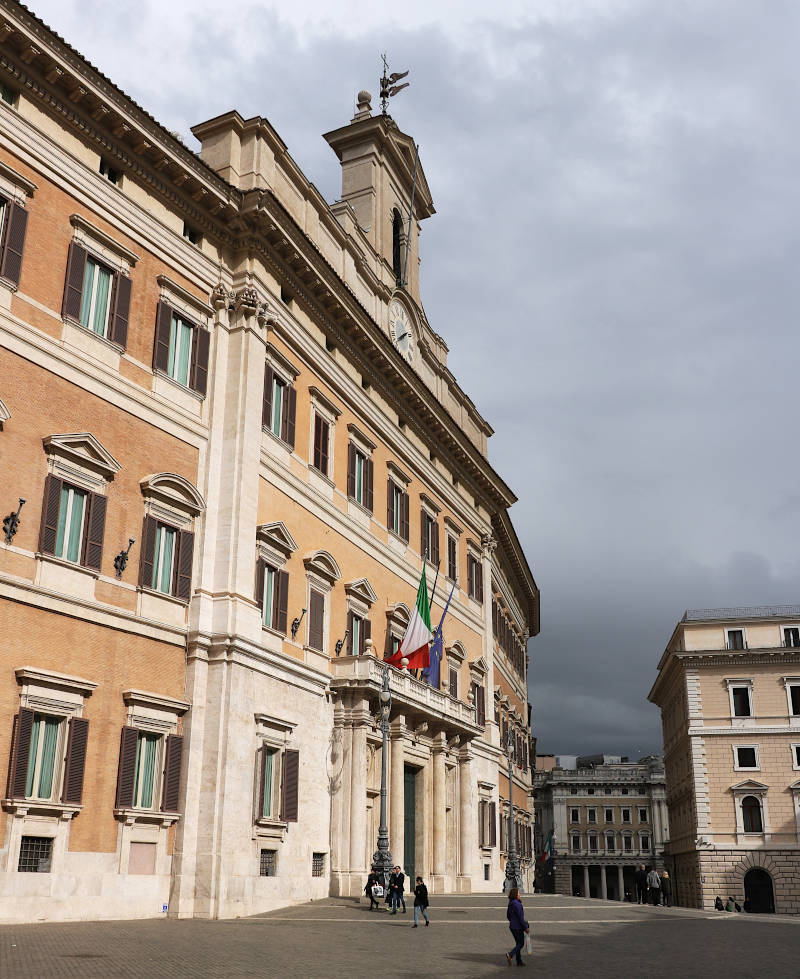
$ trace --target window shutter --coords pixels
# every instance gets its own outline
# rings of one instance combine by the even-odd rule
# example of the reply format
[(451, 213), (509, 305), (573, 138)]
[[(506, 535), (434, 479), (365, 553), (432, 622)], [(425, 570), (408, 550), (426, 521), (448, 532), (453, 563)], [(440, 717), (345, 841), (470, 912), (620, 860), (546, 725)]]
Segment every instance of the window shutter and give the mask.
[(364, 504), (367, 510), (373, 512), (374, 507), (373, 488), (373, 476), (374, 466), (372, 458), (366, 458), (364, 466), (364, 475), (365, 485)]
[(315, 413), (314, 418), (314, 434), (312, 464), (318, 471), (324, 471), (322, 467), (322, 446), (321, 425), (323, 420), (320, 415)]
[(324, 625), (324, 595), (311, 588), (310, 593), (310, 607), (309, 611), (310, 615), (309, 630), (309, 646), (317, 650), (323, 651)]
[(265, 780), (267, 756), (267, 747), (263, 745), (257, 752), (258, 789), (256, 794), (257, 800), (257, 806), (255, 819), (263, 818), (265, 787)]
[(117, 791), (115, 808), (120, 809), (132, 808), (133, 800), (137, 744), (139, 731), (135, 728), (126, 726), (122, 728), (121, 734), (120, 753), (118, 769)]
[(101, 567), (102, 550), (107, 506), (107, 497), (92, 492), (88, 498), (88, 511), (84, 524), (83, 558), (82, 564), (86, 567), (99, 571)]
[(268, 429), (271, 427), (272, 395), (273, 380), (274, 372), (269, 364), (265, 362), (264, 386), (262, 406), (262, 427)]
[(15, 287), (19, 284), (28, 216), (28, 212), (19, 204), (12, 202), (7, 205), (8, 209), (0, 270), (0, 277), (12, 282)]
[(474, 559), (476, 570), (477, 600), (482, 604), (484, 600), (482, 564), (478, 559)]
[(189, 602), (191, 595), (191, 585), (193, 556), (194, 534), (188, 531), (180, 531), (178, 535), (178, 552), (175, 564), (174, 595), (182, 601)]
[(406, 543), (408, 543), (410, 538), (409, 502), (409, 495), (405, 491), (402, 495), (402, 519), (401, 534)]
[(320, 462), (319, 469), (324, 475), (329, 476), (329, 450), (330, 428), (328, 421), (320, 417)]
[(283, 773), (281, 793), (281, 820), (288, 822), (297, 822), (298, 818), (299, 757), (299, 751), (288, 749), (284, 752), (283, 763)]
[(265, 563), (263, 559), (257, 557), (256, 564), (256, 576), (255, 595), (256, 601), (262, 613), (262, 619), (263, 621), (264, 603)]
[(161, 810), (165, 812), (178, 812), (182, 755), (183, 736), (169, 734), (166, 739), (164, 779)]
[(420, 546), (420, 554), (424, 561), (427, 556), (427, 528), (428, 516), (424, 510), (421, 513), (421, 518), (420, 525), (421, 529)]
[(296, 400), (296, 389), (292, 386), (287, 385), (285, 392), (285, 399), (283, 409), (283, 414), (281, 427), (282, 431), (282, 439), (294, 449), (295, 445)]
[(487, 804), (485, 800), (481, 800), (479, 803), (479, 846), (483, 847), (486, 842), (486, 808)]
[(371, 638), (371, 621), (368, 619), (362, 619), (360, 646), (359, 654), (363, 656), (366, 652), (366, 640)]
[(355, 498), (355, 458), (356, 450), (354, 444), (348, 443), (348, 461), (347, 484), (347, 494), (349, 498)]
[(70, 804), (81, 804), (89, 723), (87, 719), (76, 717), (72, 717), (69, 723), (69, 731), (66, 755), (66, 762), (62, 798), (62, 802)]
[(497, 845), (497, 824), (496, 803), (492, 801), (489, 804), (489, 846), (493, 847)]
[(125, 349), (127, 344), (127, 339), (130, 305), (132, 286), (131, 279), (127, 276), (117, 273), (115, 277), (115, 295), (112, 309), (110, 339)]
[(48, 474), (45, 481), (39, 543), (39, 552), (54, 555), (55, 551), (62, 484), (62, 480), (52, 474)]
[(173, 311), (171, 307), (163, 301), (159, 301), (157, 308), (153, 358), (153, 367), (167, 373), (169, 361), (169, 349)]
[(348, 609), (347, 618), (347, 642), (346, 651), (347, 655), (353, 655), (353, 612)]
[(278, 631), (285, 635), (287, 630), (288, 587), (289, 576), (287, 571), (276, 571), (275, 575), (276, 591), (275, 616), (274, 628)]
[(152, 587), (157, 521), (152, 516), (146, 516), (143, 523), (142, 542), (140, 552), (139, 575), (139, 586)]
[(433, 522), (432, 525), (432, 558), (431, 556), (432, 563), (438, 566), (440, 561), (439, 542), (439, 527), (438, 522)]
[(485, 688), (483, 685), (479, 685), (478, 690), (478, 721), (481, 726), (485, 726), (486, 721), (485, 700)]
[(458, 671), (451, 669), (449, 673), (449, 692), (451, 697), (457, 698), (458, 676)]
[(83, 283), (87, 255), (87, 251), (73, 241), (69, 247), (62, 315), (76, 320), (80, 317)]
[(12, 735), (12, 743), (11, 762), (9, 770), (7, 792), (8, 798), (25, 798), (26, 790), (28, 762), (30, 750), (34, 711), (22, 707), (14, 719)]
[(387, 529), (393, 530), (394, 524), (394, 484), (391, 480), (387, 480)]
[(194, 330), (194, 337), (190, 386), (196, 392), (204, 396), (207, 392), (207, 385), (210, 343), (210, 332), (206, 329), (196, 326)]

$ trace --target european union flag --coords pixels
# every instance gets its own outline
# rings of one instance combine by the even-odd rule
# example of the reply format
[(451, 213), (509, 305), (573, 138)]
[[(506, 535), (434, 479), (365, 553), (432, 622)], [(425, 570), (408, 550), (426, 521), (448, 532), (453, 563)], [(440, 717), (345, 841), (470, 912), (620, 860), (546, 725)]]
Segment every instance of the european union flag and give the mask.
[(439, 625), (436, 631), (430, 647), (429, 658), (429, 666), (422, 670), (422, 677), (435, 689), (440, 689), (440, 670), (444, 652), (443, 625), (455, 587), (454, 583), (449, 597), (444, 609)]

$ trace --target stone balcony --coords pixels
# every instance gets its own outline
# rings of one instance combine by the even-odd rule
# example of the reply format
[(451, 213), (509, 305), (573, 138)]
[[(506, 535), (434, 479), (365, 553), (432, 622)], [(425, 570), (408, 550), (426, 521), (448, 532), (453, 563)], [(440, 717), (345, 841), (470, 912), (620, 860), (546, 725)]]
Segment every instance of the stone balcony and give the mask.
[(382, 687), (384, 670), (389, 671), (392, 700), (392, 715), (403, 714), (412, 726), (426, 724), (431, 732), (437, 730), (447, 733), (448, 737), (459, 735), (463, 743), (483, 734), (481, 727), (476, 722), (475, 708), (452, 697), (447, 693), (433, 688), (410, 673), (385, 664), (371, 655), (358, 656), (342, 656), (331, 661), (332, 674), (331, 687), (335, 693), (351, 690), (362, 692), (377, 705), (378, 697)]

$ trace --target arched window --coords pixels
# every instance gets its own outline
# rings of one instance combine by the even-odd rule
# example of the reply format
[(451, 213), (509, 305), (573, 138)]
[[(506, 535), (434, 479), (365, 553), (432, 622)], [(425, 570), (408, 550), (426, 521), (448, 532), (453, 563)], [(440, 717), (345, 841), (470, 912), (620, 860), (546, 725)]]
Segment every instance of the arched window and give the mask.
[(402, 285), (402, 249), (401, 245), (402, 225), (402, 219), (399, 211), (395, 208), (393, 212), (392, 240), (393, 248), (393, 268), (397, 284)]
[(761, 805), (757, 797), (750, 795), (743, 798), (741, 803), (743, 820), (744, 833), (759, 833), (763, 832), (763, 827)]

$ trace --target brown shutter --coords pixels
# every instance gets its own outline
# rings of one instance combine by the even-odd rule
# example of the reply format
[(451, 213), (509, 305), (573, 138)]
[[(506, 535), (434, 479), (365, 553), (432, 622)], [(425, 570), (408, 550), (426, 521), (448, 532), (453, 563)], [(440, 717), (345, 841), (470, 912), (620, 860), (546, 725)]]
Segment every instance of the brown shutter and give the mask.
[(506, 849), (506, 818), (501, 815), (500, 822), (500, 850), (502, 851)]
[(287, 571), (275, 571), (275, 581), (276, 595), (274, 628), (278, 631), (285, 635), (287, 630), (288, 587), (289, 576)]
[(314, 438), (313, 445), (312, 464), (317, 470), (322, 471), (322, 453), (321, 424), (323, 420), (320, 415), (315, 413), (314, 418)]
[(153, 367), (167, 373), (169, 362), (169, 350), (173, 309), (163, 301), (159, 301), (157, 308), (153, 358)]
[(148, 588), (152, 587), (152, 582), (155, 552), (155, 545), (157, 525), (156, 519), (150, 516), (146, 516), (143, 523), (142, 542), (140, 553), (139, 576), (139, 585)]
[(26, 793), (27, 773), (31, 741), (34, 711), (22, 707), (14, 718), (12, 737), (12, 746), (7, 788), (7, 797), (12, 798), (25, 798)]
[(422, 509), (420, 524), (421, 529), (420, 546), (420, 554), (424, 560), (427, 556), (427, 528), (428, 516), (426, 512)]
[(449, 672), (449, 692), (451, 697), (457, 698), (458, 674), (456, 670), (451, 669)]
[(69, 723), (69, 731), (66, 755), (66, 762), (62, 798), (62, 803), (73, 804), (81, 804), (89, 723), (87, 719), (76, 717), (72, 717)]
[(410, 539), (410, 520), (409, 515), (410, 503), (408, 493), (404, 492), (402, 495), (402, 512), (401, 535), (407, 544)]
[(439, 542), (439, 527), (438, 522), (434, 522), (432, 526), (432, 558), (431, 556), (432, 563), (438, 566), (440, 561)]
[(45, 481), (39, 541), (39, 552), (47, 554), (55, 554), (58, 521), (62, 484), (62, 480), (52, 474), (48, 474)]
[(112, 307), (111, 324), (109, 339), (116, 343), (124, 349), (126, 348), (132, 286), (131, 279), (127, 276), (117, 273), (115, 277), (115, 293)]
[(299, 759), (299, 751), (288, 749), (284, 752), (283, 761), (283, 774), (281, 792), (281, 820), (288, 822), (297, 822), (298, 818)]
[(484, 599), (483, 580), (483, 574), (482, 563), (475, 558), (476, 572), (477, 594), (477, 598), (480, 603), (483, 603)]
[(492, 847), (496, 846), (497, 842), (497, 824), (496, 803), (492, 801), (489, 804), (489, 845)]
[(366, 640), (371, 638), (371, 621), (368, 619), (363, 619), (362, 622), (359, 654), (363, 656), (366, 652)]
[(348, 609), (347, 618), (347, 634), (346, 655), (353, 655), (353, 612)]
[(272, 394), (273, 380), (274, 372), (269, 364), (265, 362), (264, 385), (262, 404), (262, 427), (269, 429), (271, 426)]
[(327, 420), (320, 418), (320, 464), (318, 468), (324, 475), (328, 476), (329, 472), (329, 451), (330, 427)]
[(478, 821), (479, 823), (479, 846), (484, 847), (486, 840), (486, 828), (485, 824), (486, 820), (486, 806), (487, 804), (485, 800), (480, 800), (479, 805)]
[(194, 330), (194, 338), (190, 379), (190, 387), (199, 394), (205, 396), (207, 392), (207, 385), (210, 343), (210, 332), (202, 327), (196, 326)]
[(262, 612), (262, 621), (263, 619), (263, 614), (265, 571), (265, 563), (262, 558), (257, 558), (256, 563), (256, 574), (255, 597), (257, 603)]
[(373, 486), (374, 464), (372, 458), (366, 458), (364, 468), (365, 491), (364, 498), (364, 504), (367, 510), (373, 512), (374, 507)]
[(121, 736), (116, 800), (115, 808), (120, 809), (132, 808), (133, 803), (134, 785), (138, 736), (139, 732), (135, 727), (122, 727)]
[(19, 284), (28, 216), (28, 212), (19, 203), (11, 202), (7, 205), (6, 222), (2, 253), (2, 261), (0, 265), (0, 276), (11, 282), (16, 286)]
[(82, 564), (86, 567), (99, 571), (101, 567), (102, 551), (107, 505), (107, 497), (90, 492), (87, 499), (88, 511), (84, 524), (84, 534)]
[(263, 743), (261, 748), (257, 750), (257, 755), (256, 759), (257, 763), (258, 779), (258, 788), (256, 796), (257, 800), (257, 809), (255, 815), (256, 819), (262, 818), (264, 805), (265, 781), (267, 754), (267, 748)]
[(355, 460), (356, 450), (354, 444), (348, 443), (348, 460), (347, 483), (347, 494), (349, 498), (355, 498)]
[(485, 698), (485, 688), (482, 684), (478, 686), (478, 721), (481, 726), (485, 726), (486, 721)]
[(174, 595), (182, 601), (189, 602), (191, 595), (191, 584), (193, 557), (194, 533), (187, 531), (178, 531), (178, 552), (175, 564)]
[(387, 530), (393, 530), (394, 524), (394, 482), (390, 479), (387, 483)]
[(310, 614), (309, 625), (309, 646), (315, 649), (323, 651), (324, 627), (324, 595), (314, 589), (310, 589), (309, 614)]
[(164, 778), (161, 809), (165, 812), (178, 812), (179, 800), (183, 737), (171, 734), (167, 736), (166, 741)]
[(80, 315), (84, 275), (87, 256), (86, 250), (73, 241), (69, 248), (62, 313), (63, 316), (78, 320)]
[(295, 387), (286, 385), (285, 394), (285, 399), (283, 408), (282, 429), (282, 439), (294, 450), (295, 444), (296, 400), (297, 393)]

